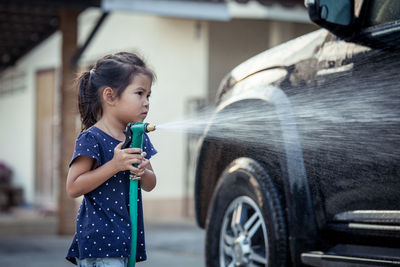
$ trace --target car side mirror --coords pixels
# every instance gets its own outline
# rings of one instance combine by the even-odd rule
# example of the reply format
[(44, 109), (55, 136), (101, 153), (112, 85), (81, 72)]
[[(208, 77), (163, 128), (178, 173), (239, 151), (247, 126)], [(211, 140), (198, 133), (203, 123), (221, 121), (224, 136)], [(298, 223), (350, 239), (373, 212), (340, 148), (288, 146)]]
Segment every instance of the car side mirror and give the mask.
[(345, 37), (351, 35), (353, 29), (354, 19), (354, 0), (305, 0), (305, 6), (307, 7), (310, 18), (313, 22), (329, 30), (335, 34), (341, 37)]

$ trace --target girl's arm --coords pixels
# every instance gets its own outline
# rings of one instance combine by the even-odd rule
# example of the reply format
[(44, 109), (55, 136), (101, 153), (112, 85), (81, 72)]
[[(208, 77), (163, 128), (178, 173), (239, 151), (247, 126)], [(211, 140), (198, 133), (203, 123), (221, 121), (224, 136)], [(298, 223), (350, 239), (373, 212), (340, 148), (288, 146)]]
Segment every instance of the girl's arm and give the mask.
[[(141, 177), (140, 184), (141, 182), (141, 188), (146, 191), (149, 192), (153, 190), (155, 188), (156, 184), (156, 177), (151, 165), (149, 161), (148, 162), (147, 164), (146, 164), (143, 172), (137, 174)], [(140, 165), (139, 168), (141, 167)]]
[(68, 196), (75, 198), (92, 191), (102, 184), (116, 173), (115, 167), (113, 165), (111, 161), (110, 161), (98, 168), (92, 170), (93, 166), (96, 162), (93, 158), (86, 156), (80, 156), (74, 161), (69, 170), (67, 178), (67, 185), (66, 185)]
[(93, 169), (94, 164), (96, 163), (94, 159), (87, 156), (78, 156), (72, 164), (69, 170), (67, 178), (66, 189), (69, 196), (75, 198), (92, 191), (102, 184), (119, 171), (128, 170), (134, 173), (138, 173), (138, 169), (132, 166), (132, 164), (141, 163), (143, 159), (143, 156), (136, 154), (141, 152), (141, 149), (133, 148), (121, 149), (122, 142), (115, 147), (113, 159), (101, 166), (95, 169)]

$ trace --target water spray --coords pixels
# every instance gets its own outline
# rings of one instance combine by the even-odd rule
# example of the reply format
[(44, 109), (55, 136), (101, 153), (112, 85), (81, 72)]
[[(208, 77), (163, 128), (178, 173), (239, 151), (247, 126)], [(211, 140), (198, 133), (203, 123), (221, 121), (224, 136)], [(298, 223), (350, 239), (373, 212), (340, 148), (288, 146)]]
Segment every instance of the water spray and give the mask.
[[(136, 257), (137, 235), (137, 209), (138, 187), (138, 182), (140, 178), (131, 173), (129, 179), (130, 177), (129, 196), (129, 209), (131, 224), (131, 249), (128, 264), (129, 267), (135, 267)], [(131, 148), (138, 148), (142, 149), (143, 138), (143, 134), (152, 131), (156, 129), (154, 125), (147, 123), (139, 122), (133, 123), (128, 123), (124, 132), (126, 138), (124, 144), (122, 145), (122, 149), (130, 147)], [(137, 168), (138, 164), (135, 164), (133, 166)]]

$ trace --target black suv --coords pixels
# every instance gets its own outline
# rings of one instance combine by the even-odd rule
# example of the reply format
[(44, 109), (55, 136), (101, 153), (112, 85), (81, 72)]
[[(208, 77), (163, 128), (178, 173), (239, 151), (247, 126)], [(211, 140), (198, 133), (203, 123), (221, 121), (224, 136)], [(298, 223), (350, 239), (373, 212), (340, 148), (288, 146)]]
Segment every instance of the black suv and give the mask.
[(237, 266), (383, 266), (400, 265), (400, 81), (400, 0), (305, 0), (310, 18), (323, 28), (266, 51), (243, 63), (230, 72), (222, 82), (217, 97), (217, 109), (202, 136), (197, 160), (195, 190), (195, 206), (198, 225), (206, 230), (206, 266), (232, 267)]

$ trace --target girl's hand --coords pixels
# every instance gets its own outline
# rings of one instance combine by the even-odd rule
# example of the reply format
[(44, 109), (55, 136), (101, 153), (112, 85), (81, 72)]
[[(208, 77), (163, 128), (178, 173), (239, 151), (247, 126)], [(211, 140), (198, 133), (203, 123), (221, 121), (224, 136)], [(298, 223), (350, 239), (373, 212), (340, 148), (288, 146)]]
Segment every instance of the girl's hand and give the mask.
[[(135, 175), (140, 176), (139, 174), (142, 169), (139, 167), (142, 162), (144, 158), (143, 154), (145, 154), (141, 149), (137, 148), (131, 148), (121, 149), (123, 142), (120, 142), (114, 149), (114, 155), (111, 161), (113, 165), (117, 172), (122, 171), (128, 170), (132, 173), (137, 174)], [(134, 168), (133, 164), (139, 164), (138, 168)]]
[(136, 173), (135, 174), (140, 177), (143, 176), (146, 170), (148, 165), (149, 165), (150, 161), (144, 157), (147, 155), (146, 152), (142, 152), (141, 155), (143, 156), (143, 160), (142, 161), (138, 166), (138, 172)]

